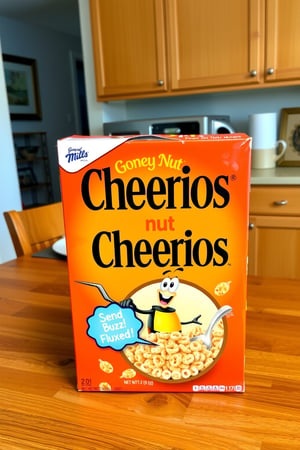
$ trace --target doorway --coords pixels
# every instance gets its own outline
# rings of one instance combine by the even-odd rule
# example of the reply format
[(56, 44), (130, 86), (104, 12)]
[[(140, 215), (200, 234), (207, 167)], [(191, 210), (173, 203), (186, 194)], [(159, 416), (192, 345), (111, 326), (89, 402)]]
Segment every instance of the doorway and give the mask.
[(74, 108), (75, 119), (76, 133), (80, 135), (89, 135), (88, 113), (87, 108), (87, 102), (85, 84), (84, 71), (84, 67), (83, 63), (82, 56), (71, 51), (70, 54), (71, 72), (72, 88)]

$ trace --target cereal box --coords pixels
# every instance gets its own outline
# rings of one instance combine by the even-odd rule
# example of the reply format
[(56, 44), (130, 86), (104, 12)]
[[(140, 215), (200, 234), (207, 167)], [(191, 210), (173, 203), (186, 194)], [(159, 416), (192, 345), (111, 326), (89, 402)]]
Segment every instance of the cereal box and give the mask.
[(67, 249), (67, 254), (74, 334), (78, 387), (80, 391), (244, 392), (244, 365), (248, 220), (250, 172), (250, 138), (242, 134), (208, 136), (70, 137), (58, 141), (58, 149)]

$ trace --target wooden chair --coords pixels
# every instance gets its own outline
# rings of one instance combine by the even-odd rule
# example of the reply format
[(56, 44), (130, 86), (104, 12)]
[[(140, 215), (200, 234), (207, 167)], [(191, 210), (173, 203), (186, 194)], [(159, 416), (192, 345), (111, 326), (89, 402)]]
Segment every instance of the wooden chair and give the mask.
[(47, 205), (19, 211), (11, 210), (13, 211), (4, 212), (4, 216), (12, 239), (17, 256), (30, 255), (43, 249), (51, 246), (53, 243), (64, 235), (64, 228), (62, 202)]

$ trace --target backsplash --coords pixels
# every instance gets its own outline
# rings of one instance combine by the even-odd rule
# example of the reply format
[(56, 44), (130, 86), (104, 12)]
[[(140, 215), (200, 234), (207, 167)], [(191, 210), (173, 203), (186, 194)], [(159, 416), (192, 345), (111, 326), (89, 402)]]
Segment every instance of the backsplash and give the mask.
[(214, 114), (229, 115), (232, 123), (236, 131), (248, 133), (248, 115), (261, 112), (278, 112), (278, 125), (279, 127), (280, 114), (281, 108), (294, 107), (300, 107), (300, 86), (294, 86), (290, 87), (261, 89), (213, 93), (195, 95), (172, 97), (112, 102), (105, 103), (103, 106), (103, 122), (122, 120), (184, 116), (193, 115)]

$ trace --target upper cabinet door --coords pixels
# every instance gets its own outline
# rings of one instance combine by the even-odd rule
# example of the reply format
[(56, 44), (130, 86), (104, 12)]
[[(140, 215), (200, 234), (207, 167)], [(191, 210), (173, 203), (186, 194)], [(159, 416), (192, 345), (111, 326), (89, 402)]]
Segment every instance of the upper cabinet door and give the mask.
[(299, 23), (300, 19), (300, 0), (266, 0), (266, 71), (265, 78), (267, 82), (278, 81), (285, 81), (295, 80), (300, 78), (300, 27)]
[(217, 86), (237, 86), (245, 84), (255, 84), (260, 82), (263, 77), (262, 65), (263, 25), (264, 12), (261, 0), (166, 0), (167, 12), (167, 32), (169, 39), (169, 47), (171, 78), (171, 90), (217, 87)]
[(130, 95), (149, 93), (159, 93), (167, 90), (164, 20), (163, 0), (90, 0), (90, 7), (95, 66), (97, 93), (98, 100), (102, 100), (108, 97), (112, 99), (116, 96), (120, 98)]

